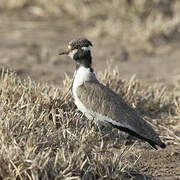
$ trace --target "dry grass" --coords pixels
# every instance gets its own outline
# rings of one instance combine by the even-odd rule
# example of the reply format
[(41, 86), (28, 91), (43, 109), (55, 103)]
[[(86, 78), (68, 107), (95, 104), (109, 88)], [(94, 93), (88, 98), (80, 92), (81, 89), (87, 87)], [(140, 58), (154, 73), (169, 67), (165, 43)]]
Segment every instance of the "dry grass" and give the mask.
[(74, 22), (82, 23), (86, 25), (85, 31), (88, 36), (97, 37), (109, 37), (118, 39), (120, 43), (130, 49), (132, 48), (137, 50), (143, 48), (149, 51), (155, 50), (160, 52), (160, 45), (171, 42), (178, 39), (179, 35), (180, 19), (180, 1), (178, 0), (109, 0), (102, 1), (98, 0), (71, 0), (67, 1), (63, 0), (56, 1), (58, 0), (31, 0), (33, 1), (25, 0), (1, 0), (0, 9), (5, 12), (15, 12), (16, 14), (24, 12), (25, 15), (34, 15), (39, 17), (44, 18), (56, 17), (65, 21), (67, 18), (72, 20)]
[[(141, 173), (141, 169), (137, 169), (135, 165), (141, 155), (137, 144), (127, 147), (122, 143), (118, 145), (118, 141), (122, 135), (117, 131), (113, 132), (107, 136), (108, 133), (104, 133), (98, 130), (96, 125), (86, 119), (76, 108), (72, 101), (70, 94), (66, 93), (70, 84), (70, 78), (67, 76), (64, 82), (64, 86), (61, 90), (46, 84), (37, 84), (31, 81), (31, 79), (23, 80), (16, 76), (16, 74), (3, 71), (0, 80), (0, 174), (1, 179), (88, 179), (106, 178), (117, 179), (127, 176), (130, 176), (131, 172)], [(120, 94), (134, 106), (151, 116), (155, 116), (159, 118), (150, 122), (160, 130), (165, 139), (169, 140), (171, 144), (175, 144), (179, 143), (179, 139), (171, 129), (177, 125), (178, 118), (180, 115), (180, 100), (179, 96), (174, 96), (172, 92), (167, 92), (161, 87), (150, 87), (139, 82), (133, 79), (126, 81), (119, 79), (118, 72), (111, 73), (107, 72), (98, 75), (101, 80)]]
[[(93, 122), (87, 120), (76, 108), (69, 93), (67, 93), (69, 87), (71, 83), (71, 79), (67, 76), (64, 82), (64, 87), (59, 88), (46, 84), (37, 84), (30, 79), (26, 80), (21, 79), (14, 73), (2, 71), (0, 81), (0, 179), (101, 179), (119, 179), (125, 176), (129, 178), (135, 174), (139, 174), (150, 175), (135, 165), (141, 157), (142, 150), (150, 151), (150, 146), (139, 141), (131, 146), (125, 146), (124, 136), (118, 131), (114, 129), (105, 129), (99, 130)], [(62, 20), (71, 19), (73, 23), (79, 26), (83, 23), (88, 36), (99, 37), (103, 42), (103, 38), (119, 39), (120, 44), (128, 49), (138, 49), (145, 48), (149, 51), (154, 50), (158, 51), (161, 44), (165, 42), (170, 42), (177, 38), (179, 34), (180, 20), (180, 0), (174, 0), (107, 0), (102, 1), (98, 0), (67, 0), (0, 0), (0, 10), (8, 15), (19, 14), (29, 18), (36, 17), (48, 20), (52, 18)], [(164, 86), (157, 84), (146, 84), (137, 80), (133, 77), (128, 81), (121, 80), (118, 72), (106, 70), (103, 74), (98, 74), (99, 79), (118, 93), (144, 116), (160, 134), (167, 145), (179, 145), (180, 126), (179, 122), (180, 114), (180, 87), (178, 83), (174, 89), (170, 91)]]

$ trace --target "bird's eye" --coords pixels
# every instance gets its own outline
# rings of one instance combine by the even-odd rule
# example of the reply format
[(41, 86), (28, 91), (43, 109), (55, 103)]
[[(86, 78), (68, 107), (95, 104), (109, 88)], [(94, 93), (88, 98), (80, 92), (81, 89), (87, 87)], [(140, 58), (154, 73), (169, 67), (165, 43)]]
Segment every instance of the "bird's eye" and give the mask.
[(79, 49), (79, 46), (77, 45), (75, 45), (74, 44), (73, 49)]

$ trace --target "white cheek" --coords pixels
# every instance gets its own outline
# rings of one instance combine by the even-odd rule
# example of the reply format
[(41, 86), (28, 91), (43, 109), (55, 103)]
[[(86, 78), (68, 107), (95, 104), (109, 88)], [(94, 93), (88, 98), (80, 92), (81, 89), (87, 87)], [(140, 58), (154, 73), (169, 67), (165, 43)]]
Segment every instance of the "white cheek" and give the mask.
[(74, 55), (76, 54), (78, 50), (76, 49), (73, 50), (67, 55), (73, 59)]

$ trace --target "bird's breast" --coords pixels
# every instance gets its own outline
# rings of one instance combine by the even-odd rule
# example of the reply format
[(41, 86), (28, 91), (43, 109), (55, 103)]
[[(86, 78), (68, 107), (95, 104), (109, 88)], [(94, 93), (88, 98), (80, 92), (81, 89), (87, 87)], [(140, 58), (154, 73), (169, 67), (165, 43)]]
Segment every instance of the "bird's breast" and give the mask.
[(94, 73), (92, 73), (90, 68), (85, 68), (87, 67), (80, 66), (76, 71), (74, 75), (74, 78), (72, 90), (73, 94), (77, 93), (76, 92), (77, 88), (87, 81), (92, 81), (90, 80), (96, 79)]

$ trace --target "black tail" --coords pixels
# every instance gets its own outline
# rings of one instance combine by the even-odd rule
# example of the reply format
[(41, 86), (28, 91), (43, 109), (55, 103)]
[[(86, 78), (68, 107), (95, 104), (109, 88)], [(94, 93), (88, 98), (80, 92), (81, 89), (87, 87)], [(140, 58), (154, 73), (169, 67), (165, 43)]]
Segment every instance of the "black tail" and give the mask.
[(110, 125), (120, 130), (121, 131), (123, 131), (129, 134), (145, 141), (149, 143), (153, 148), (157, 150), (156, 144), (157, 145), (161, 147), (161, 148), (165, 148), (167, 146), (165, 144), (161, 142), (161, 144), (158, 144), (153, 141), (142, 136), (131, 130), (127, 128), (115, 125), (111, 123), (109, 123)]

